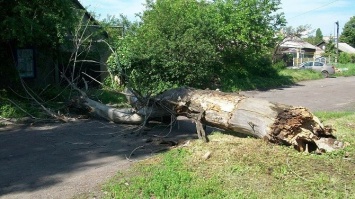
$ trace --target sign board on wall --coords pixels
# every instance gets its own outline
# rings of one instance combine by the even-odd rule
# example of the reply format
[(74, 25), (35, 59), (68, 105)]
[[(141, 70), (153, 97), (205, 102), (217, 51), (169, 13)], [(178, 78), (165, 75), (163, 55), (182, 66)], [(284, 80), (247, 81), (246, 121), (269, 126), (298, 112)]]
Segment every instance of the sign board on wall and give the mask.
[(34, 56), (34, 50), (32, 49), (17, 49), (17, 68), (19, 72), (20, 76), (20, 77), (31, 78), (35, 77), (35, 73)]

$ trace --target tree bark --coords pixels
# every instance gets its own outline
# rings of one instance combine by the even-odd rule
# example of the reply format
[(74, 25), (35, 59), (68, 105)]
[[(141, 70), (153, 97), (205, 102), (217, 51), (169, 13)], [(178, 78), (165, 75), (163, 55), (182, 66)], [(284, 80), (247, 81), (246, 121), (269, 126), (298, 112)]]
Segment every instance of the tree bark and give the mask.
[[(149, 117), (154, 117), (158, 115), (174, 114), (176, 116), (185, 116), (195, 120), (198, 136), (203, 140), (208, 141), (202, 124), (249, 135), (269, 141), (269, 142), (294, 146), (298, 151), (313, 151), (326, 152), (341, 148), (344, 145), (336, 139), (332, 134), (332, 128), (325, 126), (307, 109), (303, 107), (296, 107), (274, 103), (262, 99), (250, 98), (234, 93), (226, 93), (217, 91), (205, 90), (198, 90), (190, 88), (178, 88), (169, 90), (151, 99), (149, 104), (149, 108), (156, 107), (154, 113), (152, 111), (134, 112), (131, 113), (133, 117), (139, 116), (147, 118), (147, 113), (150, 113)], [(89, 101), (88, 105), (94, 107), (95, 112), (100, 112), (103, 117), (116, 122), (130, 122), (133, 120), (126, 120), (126, 116), (122, 117), (103, 108)], [(141, 122), (142, 120), (135, 120)]]

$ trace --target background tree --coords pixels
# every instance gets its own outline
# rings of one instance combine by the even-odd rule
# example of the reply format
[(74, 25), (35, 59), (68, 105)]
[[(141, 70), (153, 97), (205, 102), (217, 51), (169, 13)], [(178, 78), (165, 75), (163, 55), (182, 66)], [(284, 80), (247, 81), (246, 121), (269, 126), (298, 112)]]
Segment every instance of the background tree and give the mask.
[(334, 38), (332, 37), (330, 37), (329, 41), (326, 45), (325, 47), (325, 51), (322, 55), (322, 56), (327, 57), (328, 57), (332, 60), (336, 55), (336, 46), (334, 42)]
[(291, 37), (289, 38), (297, 37), (301, 38), (302, 37), (307, 36), (309, 31), (311, 30), (311, 26), (307, 24), (308, 25), (302, 25), (295, 27), (290, 26), (282, 28), (282, 35), (286, 38)]
[[(311, 44), (316, 45), (323, 41), (323, 35), (319, 27), (316, 31), (316, 32), (315, 36), (310, 34), (309, 35), (307, 38), (304, 38), (305, 41)], [(313, 30), (312, 32), (314, 32)]]
[[(138, 22), (132, 22), (127, 19), (127, 17), (121, 14), (117, 19), (115, 16), (109, 16), (100, 22), (102, 26), (103, 26), (109, 37), (107, 42), (110, 47), (112, 51), (110, 56), (107, 61), (107, 69), (109, 74), (108, 78), (105, 79), (104, 84), (109, 87), (116, 89), (120, 89), (120, 86), (125, 84), (127, 78), (125, 68), (121, 65), (128, 67), (130, 64), (130, 60), (127, 58), (130, 57), (130, 52), (128, 47), (128, 43), (129, 39), (124, 40), (124, 36), (128, 35), (128, 39), (132, 35), (134, 35), (139, 25)], [(119, 77), (120, 84), (116, 81), (114, 81), (114, 76)]]
[(323, 36), (322, 32), (320, 28), (319, 27), (316, 31), (315, 39), (313, 44), (315, 45), (318, 44), (323, 41)]
[(339, 39), (340, 39), (341, 42), (344, 42), (348, 44), (353, 47), (355, 47), (355, 16), (352, 16), (349, 21), (345, 24), (342, 32)]
[(229, 0), (221, 1), (172, 0), (168, 1), (158, 0), (156, 1), (147, 1), (141, 24), (134, 34), (126, 34), (124, 41), (126, 48), (124, 52), (119, 50), (119, 55), (125, 57), (126, 63), (122, 64), (129, 75), (134, 88), (144, 88), (146, 93), (159, 91), (176, 86), (190, 86), (202, 88), (211, 87), (227, 74), (240, 74), (257, 73), (268, 76), (270, 64), (270, 48), (274, 47), (276, 41), (275, 34), (283, 23), (283, 14), (274, 14), (278, 9), (279, 1), (269, 1), (245, 0), (235, 1)]

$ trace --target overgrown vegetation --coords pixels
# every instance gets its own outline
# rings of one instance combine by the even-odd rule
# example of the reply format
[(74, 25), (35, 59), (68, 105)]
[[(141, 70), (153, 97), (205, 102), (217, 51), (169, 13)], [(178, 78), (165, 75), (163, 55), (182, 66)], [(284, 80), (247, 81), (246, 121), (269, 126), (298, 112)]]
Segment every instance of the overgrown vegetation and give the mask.
[(350, 18), (348, 22), (345, 23), (342, 33), (339, 38), (341, 42), (344, 42), (348, 44), (353, 47), (355, 47), (355, 16), (354, 16)]
[[(39, 118), (44, 119), (49, 117), (38, 104), (33, 101), (25, 92), (17, 92), (13, 91), (1, 90), (0, 93), (0, 117), (5, 118), (17, 118), (17, 119), (25, 117), (35, 118)], [(70, 107), (71, 99), (75, 99), (78, 94), (77, 92), (67, 88), (58, 87), (47, 87), (46, 89), (42, 89), (38, 88), (31, 91), (32, 94), (36, 93), (36, 98), (39, 99), (41, 104), (50, 109), (60, 114), (66, 115), (71, 114)], [(93, 99), (99, 101), (105, 104), (108, 104), (112, 106), (119, 107), (128, 106), (126, 103), (126, 99), (124, 95), (115, 91), (104, 89), (91, 89), (86, 93)]]
[(355, 64), (351, 63), (346, 63), (348, 64), (337, 64), (336, 68), (339, 70), (335, 75), (338, 76), (355, 76)]
[(130, 86), (146, 95), (152, 93), (157, 93), (163, 90), (179, 86), (190, 86), (198, 88), (216, 88), (221, 82), (230, 80), (231, 74), (235, 77), (242, 78), (257, 75), (268, 78), (273, 78), (277, 73), (271, 66), (271, 52), (278, 38), (275, 38), (275, 34), (284, 24), (283, 14), (276, 14), (280, 1), (234, 1), (230, 0), (224, 1), (200, 1), (192, 0), (159, 1), (147, 1), (146, 8), (141, 17), (142, 21), (138, 27), (136, 25), (133, 32), (128, 31), (124, 38), (120, 40), (115, 47), (118, 51), (110, 57), (117, 58), (118, 62), (111, 62), (118, 71), (123, 71), (130, 81)]
[(339, 63), (344, 64), (351, 63), (355, 63), (355, 54), (348, 53), (342, 52), (341, 52), (339, 56)]
[[(355, 173), (353, 169), (355, 162), (355, 148), (353, 144), (355, 140), (353, 134), (355, 127), (355, 114), (351, 112), (340, 112), (334, 113), (321, 112), (316, 113), (325, 123), (332, 124), (337, 130), (336, 134), (340, 140), (345, 141), (347, 147), (339, 151), (322, 155), (300, 153), (290, 148), (267, 143), (261, 140), (252, 138), (241, 138), (216, 132), (211, 135), (209, 144), (196, 140), (186, 147), (173, 149), (168, 152), (143, 161), (137, 164), (131, 169), (126, 172), (120, 173), (103, 187), (107, 198), (351, 198), (355, 197), (355, 183), (353, 179)], [(208, 159), (204, 157), (206, 153), (212, 153)]]

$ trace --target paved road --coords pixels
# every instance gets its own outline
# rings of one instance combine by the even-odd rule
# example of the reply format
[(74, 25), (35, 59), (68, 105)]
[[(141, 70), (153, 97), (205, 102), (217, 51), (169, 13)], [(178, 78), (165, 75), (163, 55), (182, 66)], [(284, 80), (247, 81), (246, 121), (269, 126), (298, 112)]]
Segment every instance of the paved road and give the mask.
[(308, 108), (312, 111), (355, 111), (355, 77), (337, 77), (335, 78), (329, 78), (313, 81), (307, 81), (301, 82), (293, 86), (270, 90), (266, 91), (253, 91), (241, 92), (241, 94), (252, 97), (265, 99), (269, 101), (292, 105), (297, 106), (303, 106)]
[(143, 131), (143, 135), (138, 135), (133, 132), (136, 126), (122, 125), (96, 120), (83, 120), (73, 123), (64, 123), (17, 127), (6, 129), (0, 129), (0, 199), (7, 199), (18, 198), (25, 199), (54, 198), (63, 199), (70, 198), (81, 193), (100, 192), (100, 185), (115, 175), (119, 171), (128, 168), (132, 162), (140, 160), (166, 150), (170, 147), (169, 143), (159, 144), (157, 136), (163, 136), (165, 141), (173, 141), (181, 143), (189, 139), (197, 139), (197, 135), (186, 127), (191, 127), (191, 120), (181, 119), (172, 132), (167, 127), (157, 127), (148, 132)]
[[(69, 124), (60, 124), (27, 126), (5, 129), (0, 127), (0, 199), (19, 198), (70, 198), (79, 193), (99, 190), (99, 185), (114, 175), (118, 171), (129, 167), (131, 163), (126, 157), (130, 156), (130, 160), (138, 160), (157, 153), (169, 146), (157, 145), (146, 140), (152, 139), (154, 135), (166, 135), (165, 140), (173, 140), (181, 142), (187, 139), (196, 138), (191, 121), (180, 119), (179, 126), (177, 124), (171, 134), (169, 129), (160, 128), (149, 131), (146, 135), (136, 136), (133, 132), (132, 126), (115, 124), (104, 121), (92, 120), (85, 120)], [(312, 111), (327, 110), (348, 110), (355, 111), (355, 76), (346, 78), (331, 78), (314, 81), (302, 82), (294, 86), (262, 92), (257, 91), (241, 92), (243, 94), (285, 104), (309, 107)]]

